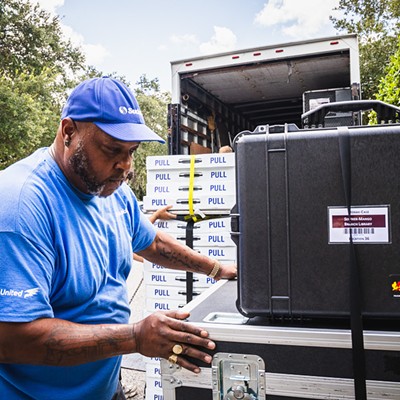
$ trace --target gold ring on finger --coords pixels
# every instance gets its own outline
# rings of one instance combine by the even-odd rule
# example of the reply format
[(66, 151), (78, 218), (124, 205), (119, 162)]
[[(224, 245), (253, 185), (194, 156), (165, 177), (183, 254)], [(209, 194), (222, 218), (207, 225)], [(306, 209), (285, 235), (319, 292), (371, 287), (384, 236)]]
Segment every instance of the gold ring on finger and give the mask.
[(175, 354), (171, 355), (168, 359), (168, 361), (172, 364), (176, 364), (177, 362), (177, 358), (179, 357)]
[(175, 355), (178, 355), (182, 353), (183, 351), (183, 347), (179, 344), (177, 344), (173, 346), (172, 351)]

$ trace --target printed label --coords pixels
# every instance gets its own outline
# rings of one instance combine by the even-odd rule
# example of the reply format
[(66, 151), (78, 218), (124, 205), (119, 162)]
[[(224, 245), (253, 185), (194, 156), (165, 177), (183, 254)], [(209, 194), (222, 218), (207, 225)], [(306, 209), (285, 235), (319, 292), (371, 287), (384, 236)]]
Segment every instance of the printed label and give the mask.
[(351, 216), (348, 215), (347, 207), (328, 207), (329, 235), (329, 243), (349, 243), (351, 233), (353, 243), (358, 244), (360, 243), (365, 244), (390, 243), (389, 214), (389, 206), (357, 206), (351, 208)]

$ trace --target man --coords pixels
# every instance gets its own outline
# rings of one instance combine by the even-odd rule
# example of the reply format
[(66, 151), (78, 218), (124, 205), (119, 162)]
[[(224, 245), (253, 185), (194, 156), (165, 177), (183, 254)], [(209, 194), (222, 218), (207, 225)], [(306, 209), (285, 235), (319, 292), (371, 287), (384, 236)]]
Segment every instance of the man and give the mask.
[[(168, 205), (158, 209), (153, 213), (148, 216), (149, 221), (153, 224), (159, 219), (164, 220), (176, 219), (177, 215), (168, 211), (174, 206), (170, 205)], [(144, 262), (144, 261), (143, 257), (137, 255), (137, 254), (133, 253), (133, 257), (135, 261)]]
[(0, 209), (0, 394), (3, 399), (77, 399), (109, 400), (116, 397), (121, 355), (136, 352), (149, 356), (165, 358), (197, 373), (199, 369), (190, 359), (210, 362), (211, 358), (204, 350), (216, 347), (205, 331), (183, 321), (188, 315), (182, 312), (156, 313), (135, 324), (128, 324), (129, 308), (125, 282), (131, 267), (132, 251), (153, 262), (172, 268), (207, 274), (216, 278), (235, 278), (235, 266), (224, 266), (182, 245), (164, 233), (155, 231), (149, 221), (140, 211), (135, 197), (125, 182), (131, 167), (132, 155), (142, 141), (164, 141), (146, 126), (135, 98), (129, 89), (119, 81), (104, 77), (84, 81), (72, 92), (64, 108), (55, 140), (50, 148), (40, 149), (0, 173)]

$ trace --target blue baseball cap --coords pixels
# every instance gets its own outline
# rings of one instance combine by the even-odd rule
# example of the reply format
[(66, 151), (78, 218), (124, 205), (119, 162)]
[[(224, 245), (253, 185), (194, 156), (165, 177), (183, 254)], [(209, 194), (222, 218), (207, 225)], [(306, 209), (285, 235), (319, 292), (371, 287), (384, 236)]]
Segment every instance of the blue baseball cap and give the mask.
[(71, 93), (62, 111), (61, 120), (68, 117), (76, 121), (89, 122), (93, 123), (107, 134), (119, 140), (140, 142), (145, 141), (157, 141), (161, 143), (166, 143), (163, 139), (153, 131), (145, 125), (144, 119), (137, 101), (131, 90), (121, 82), (115, 79), (108, 77), (103, 77), (86, 80), (79, 84)]

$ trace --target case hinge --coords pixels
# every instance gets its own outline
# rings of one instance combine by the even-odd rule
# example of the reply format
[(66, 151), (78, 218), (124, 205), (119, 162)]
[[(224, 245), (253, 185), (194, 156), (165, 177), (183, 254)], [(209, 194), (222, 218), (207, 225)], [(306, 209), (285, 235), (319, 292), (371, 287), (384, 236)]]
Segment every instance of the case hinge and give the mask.
[(256, 355), (252, 355), (225, 353), (218, 353), (214, 355), (212, 363), (212, 376), (213, 400), (258, 400), (265, 399), (265, 367), (263, 359)]

